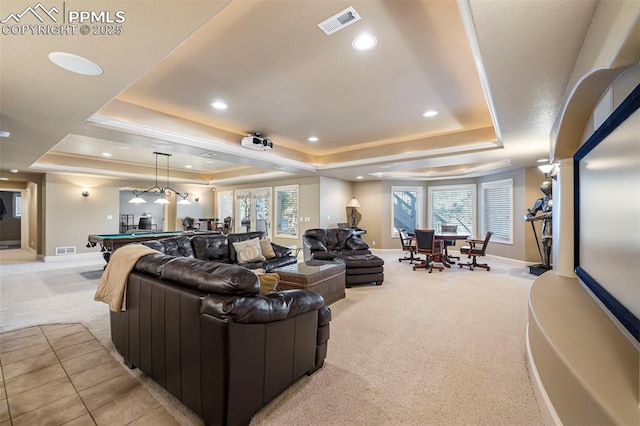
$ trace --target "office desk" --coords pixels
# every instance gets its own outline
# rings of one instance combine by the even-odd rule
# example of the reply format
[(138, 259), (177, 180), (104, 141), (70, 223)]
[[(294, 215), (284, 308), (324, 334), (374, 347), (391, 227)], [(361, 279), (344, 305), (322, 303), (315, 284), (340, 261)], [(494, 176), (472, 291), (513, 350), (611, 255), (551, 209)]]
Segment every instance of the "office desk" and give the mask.
[(87, 247), (94, 247), (99, 243), (104, 260), (108, 263), (111, 255), (114, 251), (123, 246), (132, 243), (138, 243), (143, 241), (156, 240), (176, 236), (185, 235), (189, 236), (193, 235), (216, 234), (220, 232), (210, 231), (194, 231), (190, 232), (180, 231), (160, 232), (139, 230), (130, 233), (112, 234), (96, 234), (88, 236), (88, 240)]

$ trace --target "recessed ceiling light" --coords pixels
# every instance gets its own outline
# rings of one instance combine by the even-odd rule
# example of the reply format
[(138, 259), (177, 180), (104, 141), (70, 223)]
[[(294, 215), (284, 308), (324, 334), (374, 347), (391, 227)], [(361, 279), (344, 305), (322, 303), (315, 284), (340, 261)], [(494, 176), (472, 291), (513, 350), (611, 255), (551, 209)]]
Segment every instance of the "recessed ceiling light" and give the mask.
[(427, 117), (427, 118), (436, 116), (437, 114), (438, 116), (438, 111), (433, 110), (429, 110), (422, 114), (423, 117)]
[(10, 132), (8, 131), (0, 130), (0, 137), (7, 138), (10, 136)]
[(214, 108), (220, 110), (225, 110), (229, 107), (227, 105), (224, 101), (218, 100), (215, 101), (211, 103), (211, 105)]
[(14, 174), (18, 173), (20, 171), (17, 169), (10, 169), (10, 172)]
[(0, 180), (4, 181), (8, 181), (10, 179), (5, 177), (0, 177)]
[(360, 35), (354, 39), (352, 43), (352, 47), (356, 50), (361, 51), (365, 51), (373, 49), (377, 45), (377, 41), (376, 37), (370, 34), (365, 33)]
[(104, 152), (100, 154), (103, 156), (106, 157), (112, 157), (112, 154), (108, 152)]
[(77, 55), (65, 52), (51, 52), (48, 56), (53, 63), (66, 70), (80, 74), (93, 76), (100, 75), (104, 72), (99, 65), (88, 59)]
[(308, 139), (309, 142), (318, 142), (319, 140), (319, 138), (314, 136), (310, 137)]
[(184, 168), (191, 169), (193, 166), (189, 164), (188, 164), (184, 166), (186, 167)]
[(363, 179), (363, 176), (357, 176), (356, 179)]

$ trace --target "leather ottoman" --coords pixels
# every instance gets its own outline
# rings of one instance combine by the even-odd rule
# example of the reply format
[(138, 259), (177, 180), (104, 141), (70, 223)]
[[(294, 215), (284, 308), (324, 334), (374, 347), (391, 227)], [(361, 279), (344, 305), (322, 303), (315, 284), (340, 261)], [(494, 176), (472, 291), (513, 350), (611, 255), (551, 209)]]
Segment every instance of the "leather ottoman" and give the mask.
[(344, 263), (346, 267), (346, 272), (345, 283), (347, 288), (350, 288), (352, 284), (362, 284), (374, 282), (378, 285), (382, 285), (384, 278), (383, 268), (384, 262), (381, 258), (371, 254), (365, 254), (361, 255), (345, 255), (334, 259), (335, 262)]

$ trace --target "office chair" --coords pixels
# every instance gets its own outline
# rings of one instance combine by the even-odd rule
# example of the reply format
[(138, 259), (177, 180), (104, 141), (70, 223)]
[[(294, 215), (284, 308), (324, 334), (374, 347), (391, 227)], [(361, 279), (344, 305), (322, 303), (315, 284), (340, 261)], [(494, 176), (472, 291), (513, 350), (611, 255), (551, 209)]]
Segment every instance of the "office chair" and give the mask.
[(200, 230), (200, 222), (195, 222), (195, 219), (188, 216), (186, 216), (183, 220), (182, 222), (184, 230), (185, 231), (190, 232), (188, 231), (193, 231)]
[(479, 267), (484, 268), (488, 271), (490, 271), (490, 267), (486, 263), (482, 264), (477, 263), (477, 257), (485, 256), (487, 247), (492, 234), (492, 232), (487, 232), (484, 240), (469, 240), (465, 241), (470, 245), (468, 246), (463, 246), (459, 249), (461, 254), (467, 254), (469, 258), (472, 258), (472, 262), (463, 263), (459, 263), (459, 267), (468, 266), (472, 271), (474, 267)]
[(232, 219), (230, 216), (223, 218), (223, 223), (222, 232), (223, 234), (227, 234), (231, 231), (231, 227)]
[(403, 250), (409, 254), (404, 256), (406, 257), (399, 258), (400, 263), (405, 260), (410, 260), (409, 264), (413, 264), (415, 259), (415, 261), (419, 261), (423, 260), (414, 256), (416, 248), (414, 242), (414, 238), (410, 237), (409, 236), (405, 229), (399, 229), (398, 231), (402, 247), (402, 251)]
[[(455, 246), (457, 241), (453, 240), (444, 240), (444, 255), (449, 259), (458, 259), (459, 261), (460, 257), (458, 256), (450, 256), (448, 253), (448, 247)], [(457, 233), (457, 230), (458, 226), (456, 225), (441, 225), (441, 232), (446, 233)], [(453, 263), (455, 262), (450, 262)]]
[(433, 262), (438, 262), (442, 263), (442, 246), (441, 241), (435, 239), (435, 230), (420, 230), (416, 229), (415, 231), (416, 253), (421, 254), (425, 254), (426, 256), (424, 263), (412, 266), (414, 270), (421, 268), (428, 268), (430, 274), (434, 268), (442, 271), (445, 266), (437, 266), (433, 265)]

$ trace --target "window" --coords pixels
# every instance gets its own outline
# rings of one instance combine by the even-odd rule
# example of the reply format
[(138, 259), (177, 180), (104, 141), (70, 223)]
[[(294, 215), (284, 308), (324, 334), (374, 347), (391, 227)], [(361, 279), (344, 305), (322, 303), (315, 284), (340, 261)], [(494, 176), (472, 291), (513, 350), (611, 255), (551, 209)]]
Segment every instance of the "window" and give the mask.
[(476, 199), (476, 185), (449, 185), (447, 186), (439, 186), (429, 187), (428, 191), (429, 195), (429, 228), (438, 231), (443, 224), (452, 225), (458, 225), (459, 232), (468, 232), (475, 236)]
[(15, 218), (19, 218), (22, 216), (21, 212), (22, 208), (21, 197), (21, 193), (15, 192), (13, 194), (13, 217)]
[(269, 235), (271, 234), (271, 202), (272, 188), (255, 188), (257, 189), (239, 190), (235, 192), (237, 217), (235, 227), (236, 231), (241, 232), (262, 231)]
[(479, 225), (482, 236), (487, 232), (492, 232), (492, 242), (497, 242), (513, 244), (513, 179), (501, 180), (481, 183), (480, 188), (481, 195), (480, 200), (480, 216)]
[(298, 185), (292, 185), (288, 186), (280, 186), (275, 188), (276, 194), (276, 236), (287, 238), (298, 238), (298, 220), (297, 222), (299, 207), (299, 192)]
[(222, 191), (217, 193), (218, 198), (217, 209), (218, 211), (217, 216), (220, 222), (227, 217), (233, 217), (233, 191)]
[(392, 186), (391, 190), (392, 220), (392, 237), (398, 237), (398, 229), (405, 229), (409, 232), (413, 232), (415, 229), (420, 227), (420, 219), (422, 216), (422, 208), (423, 204), (422, 199), (422, 187), (418, 186)]

